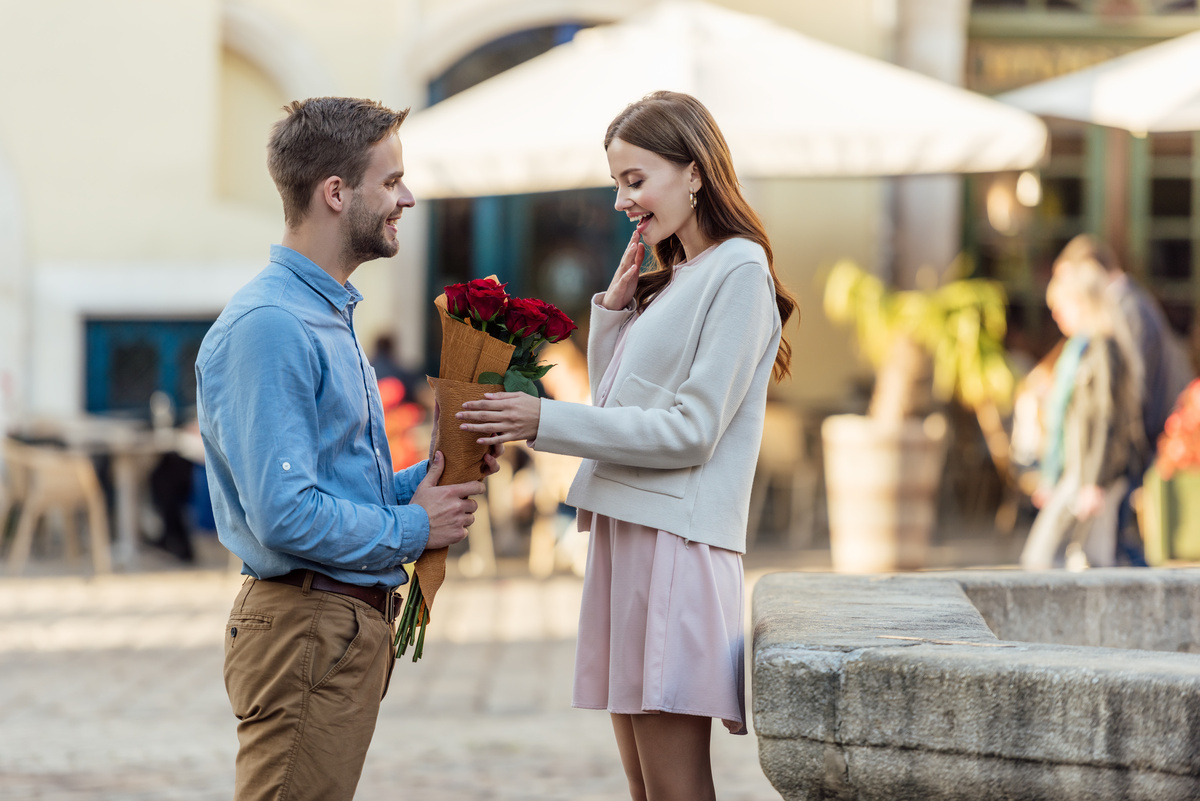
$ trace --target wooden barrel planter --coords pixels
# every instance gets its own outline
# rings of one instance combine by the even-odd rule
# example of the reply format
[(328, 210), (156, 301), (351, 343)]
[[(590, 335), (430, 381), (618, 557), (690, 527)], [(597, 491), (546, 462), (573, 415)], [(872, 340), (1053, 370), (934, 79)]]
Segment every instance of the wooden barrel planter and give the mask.
[(856, 415), (834, 415), (823, 422), (822, 431), (832, 562), (836, 573), (880, 573), (924, 567), (936, 518), (936, 503), (944, 460), (947, 424), (943, 415), (933, 415), (923, 420), (905, 420), (898, 424)]

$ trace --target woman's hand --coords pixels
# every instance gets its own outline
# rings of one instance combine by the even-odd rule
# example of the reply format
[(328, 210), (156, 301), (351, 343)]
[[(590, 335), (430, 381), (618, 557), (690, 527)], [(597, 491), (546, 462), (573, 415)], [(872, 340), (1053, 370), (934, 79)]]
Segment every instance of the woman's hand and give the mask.
[(1079, 519), (1084, 520), (1090, 519), (1099, 513), (1103, 507), (1105, 494), (1104, 489), (1097, 485), (1085, 485), (1078, 490), (1074, 505), (1074, 512)]
[(1034, 492), (1031, 497), (1031, 501), (1035, 508), (1042, 509), (1046, 506), (1053, 494), (1053, 486), (1039, 486)]
[(640, 268), (645, 256), (645, 245), (639, 240), (643, 223), (637, 226), (601, 303), (603, 307), (609, 310), (619, 310), (625, 308), (632, 301), (637, 286)]
[(496, 393), (486, 393), (483, 400), (464, 402), (462, 411), (456, 414), (462, 430), (482, 435), (476, 442), (491, 446), (511, 441), (536, 439), (540, 417), (540, 399), (521, 392), (500, 392)]
[(489, 447), (488, 451), (484, 456), (484, 463), (482, 473), (485, 478), (498, 472), (500, 468), (499, 459), (503, 454), (505, 449), (503, 444), (494, 444)]

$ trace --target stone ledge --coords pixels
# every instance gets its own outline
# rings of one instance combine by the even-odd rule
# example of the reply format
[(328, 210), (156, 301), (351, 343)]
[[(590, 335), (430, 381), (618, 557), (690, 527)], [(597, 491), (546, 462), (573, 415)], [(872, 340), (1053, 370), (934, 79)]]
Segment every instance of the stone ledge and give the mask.
[(785, 798), (923, 799), (982, 798), (1200, 798), (1200, 657), (1188, 654), (999, 640), (987, 624), (995, 620), (1009, 638), (1031, 620), (1036, 633), (1043, 633), (1038, 607), (1060, 615), (1084, 610), (1105, 616), (1103, 622), (1058, 630), (1097, 633), (1131, 619), (1120, 610), (1174, 609), (1183, 623), (1167, 626), (1167, 636), (1135, 632), (1124, 639), (1176, 649), (1195, 640), (1190, 633), (1200, 614), (1200, 571), (1154, 571), (1031, 574), (1012, 571), (970, 571), (877, 577), (774, 573), (759, 580), (754, 597), (754, 719), (764, 771)]

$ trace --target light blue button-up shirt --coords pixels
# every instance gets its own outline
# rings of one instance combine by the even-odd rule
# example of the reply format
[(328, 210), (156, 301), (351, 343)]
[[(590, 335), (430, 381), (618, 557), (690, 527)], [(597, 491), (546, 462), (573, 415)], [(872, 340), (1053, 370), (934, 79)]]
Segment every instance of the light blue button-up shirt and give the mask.
[(430, 533), (425, 509), (408, 503), (427, 470), (427, 462), (393, 474), (376, 377), (353, 331), (353, 310), (363, 296), (349, 283), (343, 286), (309, 259), (286, 247), (273, 245), (268, 267), (236, 293), (203, 340), (196, 362), (198, 420), (205, 447), (208, 477), (220, 541), (244, 562), (243, 573), (264, 579), (299, 569), (312, 569), (353, 585), (395, 587), (407, 581), (402, 564), (414, 561), (424, 550)]

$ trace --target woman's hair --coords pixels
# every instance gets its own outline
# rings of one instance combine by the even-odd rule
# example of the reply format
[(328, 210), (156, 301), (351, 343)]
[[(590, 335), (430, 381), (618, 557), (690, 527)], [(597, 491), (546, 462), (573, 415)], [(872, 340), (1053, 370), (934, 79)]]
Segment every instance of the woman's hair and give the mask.
[(1091, 260), (1104, 270), (1111, 274), (1121, 270), (1119, 262), (1113, 249), (1104, 242), (1087, 233), (1077, 235), (1068, 242), (1055, 260), (1055, 265), (1062, 263), (1075, 263)]
[[(762, 222), (742, 194), (726, 142), (711, 114), (696, 98), (682, 93), (659, 91), (629, 105), (610, 123), (603, 143), (607, 151), (614, 138), (654, 153), (677, 165), (697, 164), (703, 186), (695, 195), (697, 221), (701, 232), (710, 242), (719, 243), (734, 237), (743, 237), (759, 244), (765, 252), (775, 291), (781, 322), (785, 326), (796, 311), (796, 301), (780, 281), (773, 265), (773, 253)], [(675, 235), (653, 246), (653, 267), (640, 278), (635, 296), (637, 308), (641, 311), (670, 282), (673, 272), (671, 268), (686, 259), (682, 244)], [(781, 337), (773, 371), (776, 382), (790, 375), (791, 347), (785, 335)]]
[(1055, 263), (1052, 276), (1046, 291), (1047, 304), (1052, 310), (1064, 302), (1074, 301), (1080, 308), (1082, 315), (1082, 322), (1086, 332), (1101, 335), (1112, 335), (1115, 314), (1106, 296), (1106, 290), (1109, 280), (1104, 268), (1091, 257), (1075, 258), (1060, 258)]

